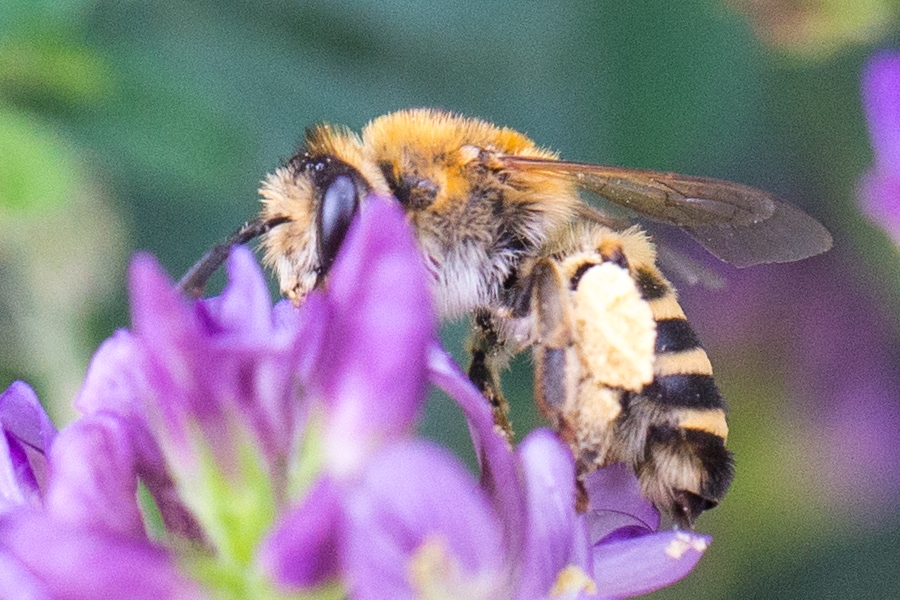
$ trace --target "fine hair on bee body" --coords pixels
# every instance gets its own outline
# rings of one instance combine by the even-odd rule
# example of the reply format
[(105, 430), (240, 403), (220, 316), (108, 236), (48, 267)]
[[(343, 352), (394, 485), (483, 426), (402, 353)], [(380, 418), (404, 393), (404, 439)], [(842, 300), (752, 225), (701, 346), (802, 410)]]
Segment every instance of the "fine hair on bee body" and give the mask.
[[(231, 237), (235, 241), (261, 234), (266, 263), (273, 268), (283, 293), (298, 305), (310, 291), (324, 284), (352, 219), (370, 191), (395, 197), (407, 215), (430, 274), (437, 310), (446, 319), (469, 313), (473, 319), (469, 376), (491, 404), (497, 425), (511, 436), (507, 405), (500, 387), (499, 372), (511, 356), (531, 347), (535, 366), (535, 398), (543, 414), (572, 450), (580, 479), (598, 467), (622, 461), (635, 470), (645, 495), (684, 528), (723, 497), (732, 479), (732, 456), (725, 446), (728, 431), (724, 403), (713, 379), (710, 361), (677, 301), (676, 292), (657, 267), (655, 245), (639, 226), (621, 226), (581, 199), (582, 190), (687, 232), (716, 256), (737, 266), (798, 260), (828, 250), (832, 241), (826, 229), (805, 213), (755, 188), (720, 180), (563, 161), (514, 130), (443, 111), (418, 109), (395, 112), (373, 120), (360, 133), (324, 124), (308, 130), (302, 150), (265, 178), (260, 190), (263, 206), (260, 216)], [(222, 258), (224, 243), (182, 280), (182, 288), (197, 293)]]

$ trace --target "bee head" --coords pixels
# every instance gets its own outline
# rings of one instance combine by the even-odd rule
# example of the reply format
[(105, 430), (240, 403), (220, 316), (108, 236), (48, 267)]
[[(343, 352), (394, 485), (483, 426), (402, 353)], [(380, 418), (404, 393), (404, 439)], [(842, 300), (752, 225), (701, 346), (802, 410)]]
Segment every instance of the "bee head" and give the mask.
[(345, 238), (350, 225), (370, 187), (364, 178), (354, 167), (332, 155), (301, 152), (290, 159), (287, 164), (267, 177), (260, 190), (264, 204), (263, 214), (268, 218), (287, 217), (287, 222), (269, 232), (263, 242), (267, 250), (266, 260), (278, 274), (282, 292), (296, 303), (300, 302), (310, 290), (323, 284)]

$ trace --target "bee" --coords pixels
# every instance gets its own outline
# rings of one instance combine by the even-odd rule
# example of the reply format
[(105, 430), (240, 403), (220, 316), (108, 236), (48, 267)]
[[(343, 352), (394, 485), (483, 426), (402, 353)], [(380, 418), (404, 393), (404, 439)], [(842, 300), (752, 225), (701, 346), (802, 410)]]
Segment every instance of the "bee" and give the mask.
[(676, 291), (657, 266), (655, 244), (639, 226), (625, 226), (582, 200), (583, 190), (652, 219), (682, 228), (714, 255), (736, 266), (799, 260), (829, 249), (832, 237), (816, 220), (765, 192), (743, 185), (714, 179), (562, 161), (521, 133), (483, 121), (433, 109), (397, 111), (371, 121), (360, 133), (324, 124), (308, 130), (303, 148), (262, 182), (262, 213), (199, 262), (180, 284), (189, 292), (199, 293), (210, 273), (223, 261), (231, 245), (261, 236), (265, 262), (275, 271), (283, 294), (299, 305), (311, 290), (324, 285), (352, 219), (370, 191), (393, 196), (405, 210), (430, 274), (437, 309), (443, 319), (472, 315), (470, 378), (492, 406), (496, 424), (509, 437), (512, 432), (498, 374), (512, 355), (530, 348), (535, 362), (535, 399), (544, 416), (573, 452), (579, 480), (598, 467), (623, 461), (637, 473), (644, 495), (672, 517), (677, 526), (691, 527), (700, 513), (721, 501), (733, 478), (733, 459), (725, 444), (728, 431), (724, 402), (712, 376), (710, 361), (677, 301)]

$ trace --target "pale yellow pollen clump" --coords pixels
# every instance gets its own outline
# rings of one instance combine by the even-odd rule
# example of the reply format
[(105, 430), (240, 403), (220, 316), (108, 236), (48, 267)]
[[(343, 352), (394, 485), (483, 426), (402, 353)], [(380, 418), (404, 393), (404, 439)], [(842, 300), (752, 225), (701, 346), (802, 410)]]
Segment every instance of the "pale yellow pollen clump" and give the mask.
[(673, 540), (666, 546), (665, 553), (672, 558), (679, 559), (687, 552), (691, 550), (698, 552), (702, 552), (707, 548), (708, 544), (703, 538), (695, 537), (680, 531)]
[(591, 268), (582, 276), (574, 296), (576, 334), (579, 340), (578, 346), (585, 369), (601, 385), (632, 391), (639, 391), (654, 379), (654, 350), (656, 335), (655, 319), (649, 305), (641, 297), (635, 282), (626, 270), (615, 264), (607, 262)]
[(597, 595), (597, 589), (596, 584), (580, 567), (573, 565), (568, 565), (560, 571), (554, 584), (548, 595), (552, 598), (557, 598), (565, 596), (574, 596), (579, 592), (583, 592), (590, 595)]
[(584, 433), (593, 437), (599, 434), (606, 435), (606, 430), (601, 428), (601, 424), (604, 426), (617, 418), (622, 409), (618, 391), (597, 383), (596, 381), (589, 379), (579, 389), (579, 411), (578, 422), (591, 425), (584, 428)]

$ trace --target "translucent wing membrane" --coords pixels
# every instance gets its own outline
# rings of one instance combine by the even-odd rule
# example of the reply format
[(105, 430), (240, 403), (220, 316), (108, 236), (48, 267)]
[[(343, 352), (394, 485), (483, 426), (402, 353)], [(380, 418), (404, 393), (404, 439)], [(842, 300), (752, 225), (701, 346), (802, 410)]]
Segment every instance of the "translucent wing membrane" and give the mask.
[(777, 201), (772, 215), (764, 221), (744, 226), (729, 224), (683, 226), (684, 230), (715, 256), (737, 267), (746, 267), (764, 263), (779, 263), (796, 261), (819, 254), (831, 248), (832, 238), (828, 230), (817, 221), (802, 211), (786, 203)]
[(571, 178), (577, 185), (612, 202), (663, 223), (681, 227), (715, 256), (738, 267), (771, 262), (788, 262), (802, 259), (828, 250), (832, 243), (831, 236), (821, 224), (801, 211), (777, 199), (769, 193), (744, 185), (717, 179), (526, 157), (506, 156), (501, 159), (508, 169), (545, 172), (549, 175)]

